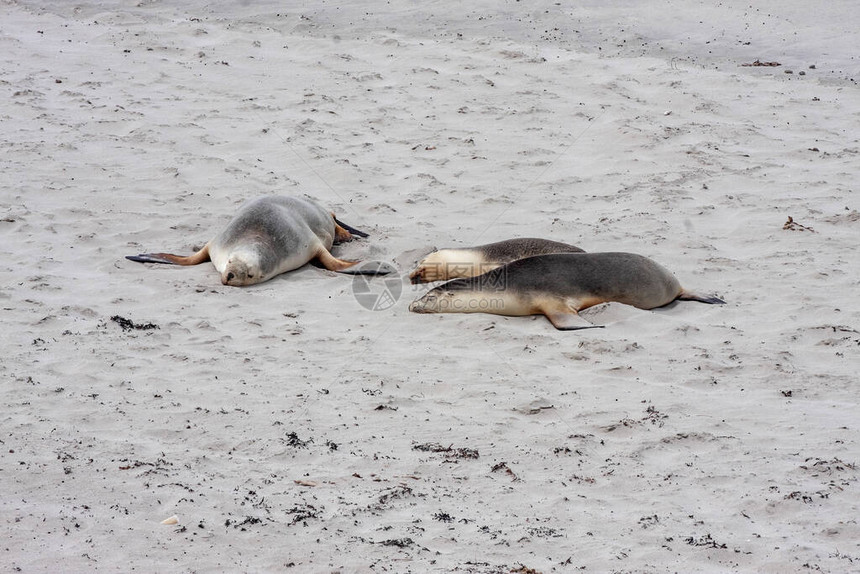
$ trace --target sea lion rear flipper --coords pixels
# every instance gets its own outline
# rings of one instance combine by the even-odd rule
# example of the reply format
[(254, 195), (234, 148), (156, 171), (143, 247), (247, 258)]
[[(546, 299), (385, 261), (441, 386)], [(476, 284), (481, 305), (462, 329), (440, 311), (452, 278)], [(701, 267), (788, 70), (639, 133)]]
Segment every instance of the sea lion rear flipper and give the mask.
[(385, 275), (390, 273), (394, 270), (389, 266), (375, 262), (369, 262), (363, 265), (358, 261), (352, 261), (335, 258), (327, 249), (321, 248), (315, 257), (323, 267), (329, 270), (345, 274), (360, 275)]
[(544, 311), (545, 315), (552, 324), (559, 330), (575, 330), (593, 328), (602, 328), (602, 325), (595, 325), (585, 320), (577, 313), (572, 311), (568, 312), (558, 311), (550, 312)]
[(683, 290), (677, 298), (679, 300), (687, 300), (696, 301), (708, 304), (725, 304), (725, 301), (717, 297), (713, 296), (704, 296), (694, 293)]
[(177, 264), (175, 265), (195, 265), (210, 260), (208, 244), (194, 254), (189, 256), (181, 256), (164, 253), (150, 253), (128, 256), (125, 257), (132, 261), (144, 263)]

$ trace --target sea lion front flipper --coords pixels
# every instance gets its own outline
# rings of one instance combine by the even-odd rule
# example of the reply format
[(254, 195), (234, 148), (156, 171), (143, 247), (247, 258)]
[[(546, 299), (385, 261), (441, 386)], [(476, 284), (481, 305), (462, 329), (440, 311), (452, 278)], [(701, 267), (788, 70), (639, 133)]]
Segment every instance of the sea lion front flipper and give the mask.
[(374, 262), (361, 265), (361, 261), (352, 261), (339, 259), (335, 257), (326, 249), (321, 247), (315, 257), (322, 266), (328, 270), (346, 274), (357, 275), (387, 275), (395, 269), (387, 265)]
[(130, 256), (126, 256), (126, 259), (137, 262), (146, 263), (174, 264), (179, 265), (196, 265), (210, 260), (208, 244), (194, 254), (189, 256), (182, 256), (165, 253), (149, 253)]
[(544, 314), (557, 330), (575, 330), (593, 328), (602, 328), (602, 325), (595, 325), (585, 320), (577, 313), (573, 311), (543, 311)]

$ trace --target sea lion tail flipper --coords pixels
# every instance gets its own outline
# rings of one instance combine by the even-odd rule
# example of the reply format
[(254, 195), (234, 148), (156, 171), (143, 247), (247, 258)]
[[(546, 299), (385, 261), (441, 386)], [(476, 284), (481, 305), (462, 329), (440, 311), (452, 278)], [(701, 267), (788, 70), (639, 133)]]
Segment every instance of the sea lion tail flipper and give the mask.
[(393, 268), (389, 265), (376, 262), (368, 262), (352, 261), (339, 259), (333, 256), (328, 250), (321, 248), (315, 257), (323, 267), (328, 270), (346, 274), (357, 275), (385, 275), (392, 272)]
[(544, 314), (557, 330), (576, 330), (592, 328), (602, 328), (602, 325), (595, 325), (585, 320), (577, 313), (573, 311), (544, 311)]
[(676, 298), (680, 300), (685, 300), (696, 301), (708, 304), (725, 304), (726, 302), (718, 297), (712, 296), (707, 296), (699, 295), (695, 293), (682, 290), (681, 294)]
[(210, 260), (208, 244), (194, 254), (189, 256), (182, 256), (165, 253), (149, 253), (130, 256), (125, 257), (132, 261), (144, 263), (153, 263), (183, 265), (196, 265)]
[(332, 216), (336, 225), (335, 234), (335, 243), (350, 241), (356, 236), (363, 238), (370, 237), (367, 233), (354, 228), (340, 221), (332, 213)]

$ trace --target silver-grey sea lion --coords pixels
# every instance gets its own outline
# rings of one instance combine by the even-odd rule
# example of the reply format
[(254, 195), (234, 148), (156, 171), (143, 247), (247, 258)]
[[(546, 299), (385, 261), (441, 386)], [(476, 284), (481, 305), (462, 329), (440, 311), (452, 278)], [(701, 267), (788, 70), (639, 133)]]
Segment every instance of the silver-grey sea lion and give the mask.
[(579, 311), (604, 302), (618, 302), (644, 309), (652, 309), (666, 305), (677, 299), (698, 301), (711, 304), (724, 304), (723, 300), (715, 297), (701, 296), (683, 289), (672, 273), (652, 260), (635, 253), (576, 253), (543, 255), (517, 260), (476, 277), (456, 279), (434, 288), (410, 305), (410, 311), (421, 313), (480, 312), (511, 316), (544, 314), (558, 330), (569, 330), (596, 327), (578, 316)]
[(516, 260), (534, 256), (556, 253), (568, 253), (585, 252), (581, 248), (563, 243), (539, 238), (516, 238), (469, 248), (451, 248), (435, 251), (424, 258), (410, 275), (412, 284), (477, 276)]
[[(244, 286), (263, 282), (282, 273), (298, 268), (312, 260), (318, 260), (323, 267), (333, 271), (349, 273), (351, 268), (361, 262), (342, 260), (334, 257), (329, 251), (334, 243), (353, 240), (353, 236), (366, 237), (368, 235), (336, 220), (333, 214), (308, 198), (288, 196), (267, 196), (247, 201), (224, 229), (194, 255), (182, 256), (165, 253), (149, 253), (126, 257), (132, 261), (186, 265), (194, 265), (211, 260), (225, 285)], [(388, 272), (375, 270), (376, 275)]]

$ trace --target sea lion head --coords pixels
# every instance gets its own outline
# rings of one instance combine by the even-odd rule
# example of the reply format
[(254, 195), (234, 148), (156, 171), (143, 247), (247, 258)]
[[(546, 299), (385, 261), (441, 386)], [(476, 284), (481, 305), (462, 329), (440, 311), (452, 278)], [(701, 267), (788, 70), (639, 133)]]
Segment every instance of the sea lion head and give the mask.
[(233, 286), (245, 286), (258, 283), (264, 280), (264, 276), (259, 265), (259, 258), (253, 253), (233, 253), (228, 260), (225, 268), (221, 275), (222, 284)]
[(432, 289), (423, 296), (410, 304), (409, 311), (417, 313), (435, 313), (468, 312), (475, 306), (475, 294), (469, 282), (464, 279), (455, 279)]

